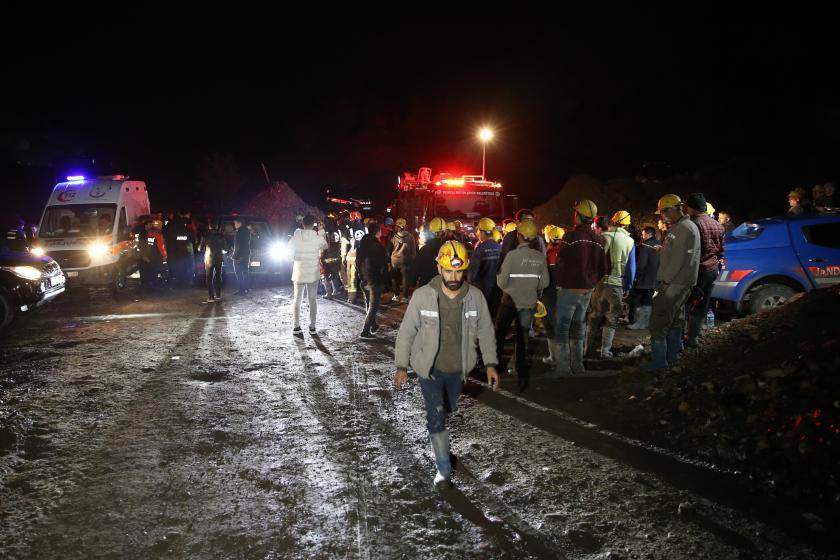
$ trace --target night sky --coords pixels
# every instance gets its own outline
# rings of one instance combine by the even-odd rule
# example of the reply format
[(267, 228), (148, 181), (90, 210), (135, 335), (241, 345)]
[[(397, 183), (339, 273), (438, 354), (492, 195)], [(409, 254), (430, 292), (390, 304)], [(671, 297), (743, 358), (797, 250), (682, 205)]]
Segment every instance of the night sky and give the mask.
[(573, 173), (589, 173), (601, 179), (636, 176), (645, 161), (665, 161), (676, 171), (691, 171), (739, 158), (775, 165), (767, 190), (739, 196), (784, 196), (790, 181), (811, 184), (840, 177), (840, 100), (835, 83), (839, 38), (828, 14), (723, 14), (713, 11), (665, 17), (650, 11), (589, 18), (534, 12), (516, 15), (476, 8), (485, 14), (381, 13), (335, 21), (256, 12), (237, 23), (222, 13), (183, 18), (166, 13), (106, 14), (57, 16), (50, 22), (29, 19), (4, 37), (4, 74), (0, 150), (5, 222), (18, 213), (39, 213), (55, 179), (80, 168), (91, 174), (121, 172), (147, 181), (154, 208), (196, 204), (196, 170), (203, 158), (214, 153), (233, 156), (244, 179), (243, 197), (265, 185), (259, 163), (265, 163), (272, 178), (285, 180), (309, 202), (320, 203), (325, 187), (353, 186), (361, 193), (385, 198), (401, 172), (427, 165), (437, 170), (480, 174), (481, 148), (474, 135), (481, 124), (492, 125), (498, 137), (487, 149), (487, 172), (532, 206), (546, 199)]

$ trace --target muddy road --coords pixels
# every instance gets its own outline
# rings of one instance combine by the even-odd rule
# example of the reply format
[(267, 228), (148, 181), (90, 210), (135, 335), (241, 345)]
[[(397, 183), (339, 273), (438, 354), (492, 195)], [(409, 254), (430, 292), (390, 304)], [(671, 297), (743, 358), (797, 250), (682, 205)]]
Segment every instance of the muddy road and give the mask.
[(359, 341), (362, 311), (345, 303), (319, 300), (318, 334), (309, 335), (304, 302), (302, 338), (291, 335), (291, 290), (286, 287), (266, 287), (213, 304), (202, 304), (203, 290), (189, 290), (131, 295), (116, 300), (104, 293), (76, 290), (36, 314), (17, 321), (0, 346), (0, 558), (830, 558), (824, 547), (811, 548), (807, 535), (785, 530), (784, 516), (746, 493), (726, 475), (601, 429), (564, 412), (563, 402), (598, 407), (586, 401), (586, 381), (570, 394), (537, 370), (524, 393), (514, 379), (504, 379), (502, 392), (490, 393), (477, 381), (468, 385), (450, 424), (457, 464), (453, 490), (441, 493), (432, 488), (433, 462), (425, 427), (422, 399), (416, 380), (405, 391), (393, 391), (393, 343), (402, 308), (385, 306), (377, 341)]

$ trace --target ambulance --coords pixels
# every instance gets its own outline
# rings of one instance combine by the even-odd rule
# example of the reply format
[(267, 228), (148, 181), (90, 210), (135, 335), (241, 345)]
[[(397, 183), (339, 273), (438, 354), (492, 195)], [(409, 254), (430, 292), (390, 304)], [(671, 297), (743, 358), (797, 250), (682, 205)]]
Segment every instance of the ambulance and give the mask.
[(88, 179), (83, 176), (68, 176), (67, 181), (56, 184), (48, 201), (40, 222), (37, 244), (33, 251), (37, 255), (48, 255), (58, 263), (66, 276), (68, 286), (98, 286), (107, 287), (116, 292), (125, 288), (127, 278), (139, 269), (139, 254), (133, 242), (131, 230), (137, 218), (150, 213), (150, 204), (146, 184), (123, 175), (112, 175)]

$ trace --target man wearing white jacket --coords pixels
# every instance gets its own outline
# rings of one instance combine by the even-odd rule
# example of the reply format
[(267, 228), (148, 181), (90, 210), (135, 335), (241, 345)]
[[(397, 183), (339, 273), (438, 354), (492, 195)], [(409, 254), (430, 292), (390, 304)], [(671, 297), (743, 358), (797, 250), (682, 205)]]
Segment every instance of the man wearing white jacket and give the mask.
[(294, 262), (293, 266), (292, 279), (294, 289), (293, 312), (293, 335), (301, 334), (299, 315), (303, 288), (307, 291), (310, 317), (309, 332), (314, 334), (316, 331), (315, 327), (317, 311), (317, 290), (320, 277), (319, 263), (320, 253), (328, 248), (327, 241), (323, 234), (313, 230), (316, 218), (308, 214), (304, 219), (302, 228), (295, 231), (290, 242), (291, 254)]

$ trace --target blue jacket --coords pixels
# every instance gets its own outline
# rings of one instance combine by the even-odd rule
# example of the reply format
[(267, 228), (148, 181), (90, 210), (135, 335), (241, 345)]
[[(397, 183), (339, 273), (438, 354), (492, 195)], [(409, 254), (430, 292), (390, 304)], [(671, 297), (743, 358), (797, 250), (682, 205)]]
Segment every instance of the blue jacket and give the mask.
[(490, 238), (477, 246), (473, 252), (470, 264), (468, 278), (469, 282), (479, 287), (487, 299), (496, 283), (496, 278), (500, 260), (500, 252), (501, 248), (500, 244)]

